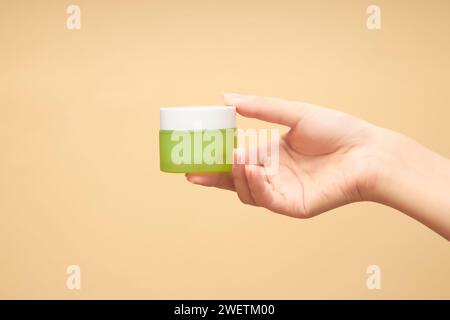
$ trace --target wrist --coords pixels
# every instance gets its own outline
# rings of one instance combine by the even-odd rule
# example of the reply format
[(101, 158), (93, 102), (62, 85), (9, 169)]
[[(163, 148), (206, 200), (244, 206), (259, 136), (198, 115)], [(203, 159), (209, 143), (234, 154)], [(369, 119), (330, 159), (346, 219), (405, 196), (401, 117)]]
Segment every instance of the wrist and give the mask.
[(403, 171), (408, 164), (406, 160), (402, 154), (408, 154), (406, 141), (408, 138), (396, 132), (391, 131), (385, 128), (375, 127), (370, 144), (371, 154), (370, 176), (373, 181), (370, 188), (367, 192), (368, 196), (368, 200), (385, 204), (392, 206), (393, 198), (391, 190), (399, 187), (404, 178)]
[(450, 200), (448, 196), (450, 192), (450, 161), (428, 149), (406, 136), (383, 128), (377, 128), (371, 146), (374, 162), (371, 166), (373, 183), (371, 189), (367, 192), (369, 200), (387, 205), (400, 211), (421, 222), (450, 240)]
[(390, 195), (386, 187), (392, 183), (391, 178), (395, 172), (398, 172), (398, 160), (395, 155), (401, 147), (401, 136), (395, 132), (369, 124), (368, 130), (361, 148), (358, 162), (359, 168), (358, 172), (357, 187), (361, 200), (377, 202), (386, 204)]

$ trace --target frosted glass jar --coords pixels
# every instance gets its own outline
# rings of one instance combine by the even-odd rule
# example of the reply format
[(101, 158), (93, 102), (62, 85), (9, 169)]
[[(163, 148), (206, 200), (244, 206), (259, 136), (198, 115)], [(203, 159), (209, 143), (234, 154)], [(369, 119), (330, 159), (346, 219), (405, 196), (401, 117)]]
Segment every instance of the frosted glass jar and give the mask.
[(160, 109), (160, 126), (159, 139), (160, 161), (160, 170), (164, 172), (179, 173), (198, 173), (221, 172), (230, 172), (232, 168), (232, 156), (233, 150), (236, 145), (236, 108), (229, 106), (192, 106), (188, 107), (172, 107)]

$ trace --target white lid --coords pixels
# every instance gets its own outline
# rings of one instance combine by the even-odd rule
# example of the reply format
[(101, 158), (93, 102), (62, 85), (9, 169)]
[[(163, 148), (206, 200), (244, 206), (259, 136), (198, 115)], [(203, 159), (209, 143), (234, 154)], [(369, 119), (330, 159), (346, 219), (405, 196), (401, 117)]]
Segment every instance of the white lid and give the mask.
[(210, 130), (232, 128), (236, 128), (236, 108), (233, 106), (191, 106), (187, 107), (178, 107), (160, 108), (160, 130)]

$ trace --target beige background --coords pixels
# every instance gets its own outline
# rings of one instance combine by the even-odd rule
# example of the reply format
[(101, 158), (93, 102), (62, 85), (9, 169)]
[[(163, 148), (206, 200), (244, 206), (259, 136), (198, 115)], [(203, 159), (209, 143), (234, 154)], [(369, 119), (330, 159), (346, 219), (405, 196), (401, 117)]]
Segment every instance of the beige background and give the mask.
[[(369, 31), (366, 27), (366, 8), (372, 1), (105, 1), (0, 1), (0, 298), (396, 298), (450, 298), (450, 243), (416, 222), (391, 208), (371, 203), (351, 204), (310, 220), (297, 220), (270, 213), (266, 210), (242, 205), (233, 193), (189, 185), (182, 176), (159, 173), (158, 146), (159, 106), (221, 103), (219, 93), (225, 91), (279, 96), (333, 107), (405, 133), (450, 158), (450, 58), (450, 1), (374, 1), (382, 10), (382, 31)], [(377, 263), (382, 269), (382, 290), (372, 292), (366, 288), (366, 266)], [(81, 6), (82, 28), (78, 31), (66, 30), (66, 7), (73, 2)], [(78, 264), (82, 272), (82, 290), (72, 292), (65, 287), (67, 265)], [(241, 127), (262, 126), (253, 120), (238, 119)]]

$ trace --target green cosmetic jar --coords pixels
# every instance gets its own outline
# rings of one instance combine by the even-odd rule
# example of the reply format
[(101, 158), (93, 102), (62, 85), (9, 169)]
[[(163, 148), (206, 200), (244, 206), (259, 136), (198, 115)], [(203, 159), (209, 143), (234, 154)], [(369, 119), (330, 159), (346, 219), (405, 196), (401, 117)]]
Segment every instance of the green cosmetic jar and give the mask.
[(204, 106), (202, 107), (178, 107), (160, 108), (160, 115), (159, 148), (160, 154), (160, 170), (164, 172), (175, 173), (201, 173), (230, 172), (232, 168), (233, 156), (233, 150), (236, 146), (236, 108), (229, 106)]

